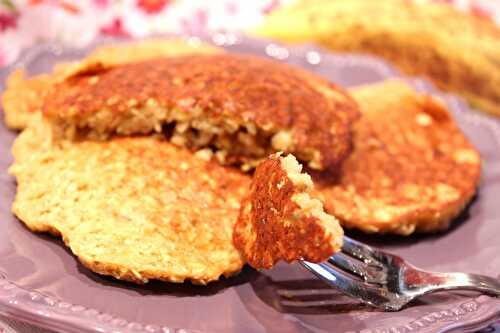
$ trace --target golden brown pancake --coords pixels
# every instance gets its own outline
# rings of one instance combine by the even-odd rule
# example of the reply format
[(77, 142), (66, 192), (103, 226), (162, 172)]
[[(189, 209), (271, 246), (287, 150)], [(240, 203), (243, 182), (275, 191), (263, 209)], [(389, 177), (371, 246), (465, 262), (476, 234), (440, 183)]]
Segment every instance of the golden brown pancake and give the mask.
[(309, 196), (313, 188), (313, 183), (309, 175), (301, 173), (302, 167), (292, 154), (282, 158), (280, 152), (267, 158), (256, 169), (253, 177), (249, 195), (243, 202), (238, 220), (234, 230), (234, 244), (241, 252), (249, 264), (255, 268), (270, 268), (281, 259), (290, 262), (301, 259), (316, 262), (324, 261), (341, 248), (343, 232), (337, 220), (324, 212), (322, 202)]
[(447, 4), (441, 4), (435, 1), (386, 0), (382, 1), (356, 0), (308, 0), (296, 2), (272, 12), (256, 31), (258, 35), (294, 43), (314, 42), (334, 51), (370, 53), (385, 58), (407, 74), (425, 76), (430, 79), (442, 89), (461, 94), (469, 100), (473, 105), (493, 114), (500, 116), (500, 28), (494, 22), (462, 12)]
[(51, 75), (45, 74), (38, 75), (31, 78), (26, 78), (24, 70), (18, 68), (8, 76), (6, 83), (6, 88), (1, 97), (2, 106), (5, 122), (8, 127), (14, 129), (24, 129), (33, 117), (33, 115), (39, 112), (48, 86), (52, 83), (53, 79)]
[(33, 232), (48, 232), (62, 237), (65, 243), (84, 265), (96, 273), (138, 283), (145, 283), (152, 279), (174, 282), (189, 280), (197, 284), (204, 284), (236, 273), (242, 268), (244, 261), (232, 241), (233, 228), (238, 216), (241, 198), (248, 192), (250, 178), (236, 170), (225, 168), (217, 163), (204, 161), (186, 150), (159, 138), (152, 137), (130, 138), (115, 138), (106, 142), (88, 141), (75, 143), (67, 142), (54, 146), (49, 143), (47, 130), (40, 127), (41, 121), (37, 126), (28, 128), (16, 139), (13, 149), (15, 162), (9, 171), (16, 177), (18, 189), (12, 209), (15, 215)]
[(203, 42), (193, 43), (188, 40), (182, 39), (172, 38), (170, 39), (153, 39), (117, 44), (106, 45), (98, 47), (89, 54), (84, 60), (88, 62), (99, 62), (107, 66), (112, 66), (138, 62), (155, 58), (167, 57), (191, 54), (199, 54), (197, 53), (210, 54), (220, 53), (224, 50)]
[(461, 131), (443, 105), (432, 97), (417, 93), (401, 82), (389, 81), (352, 90), (353, 95), (361, 106), (362, 117), (354, 126), (353, 151), (336, 175), (329, 173), (317, 174), (313, 177), (328, 212), (336, 216), (344, 226), (360, 229), (366, 232), (389, 233), (408, 235), (414, 232), (431, 232), (447, 229), (454, 217), (458, 215), (474, 195), (480, 178), (480, 156)]
[(107, 67), (146, 60), (154, 58), (196, 53), (213, 53), (222, 52), (222, 49), (214, 47), (204, 43), (200, 44), (193, 44), (181, 39), (154, 39), (148, 40), (103, 46), (98, 47), (82, 60), (77, 62), (56, 64), (53, 73), (36, 75), (27, 79), (24, 70), (18, 69), (11, 73), (7, 80), (6, 89), (2, 96), (2, 105), (7, 126), (14, 129), (24, 129), (40, 110), (44, 97), (49, 87), (56, 82), (79, 71), (84, 70), (90, 66), (97, 64), (103, 67)]
[(80, 72), (53, 86), (46, 99), (43, 113), (54, 124), (56, 138), (77, 139), (106, 139), (115, 135), (148, 134), (158, 132), (166, 133), (174, 144), (195, 149), (211, 148), (220, 162), (226, 164), (243, 164), (244, 168), (251, 168), (270, 153), (279, 150), (294, 153), (313, 169), (323, 169), (336, 165), (347, 155), (350, 149), (350, 123), (357, 115), (357, 106), (347, 93), (329, 82), (298, 68), (248, 55), (223, 54), (205, 55), (199, 54), (158, 59), (109, 68), (89, 68), (88, 72)]

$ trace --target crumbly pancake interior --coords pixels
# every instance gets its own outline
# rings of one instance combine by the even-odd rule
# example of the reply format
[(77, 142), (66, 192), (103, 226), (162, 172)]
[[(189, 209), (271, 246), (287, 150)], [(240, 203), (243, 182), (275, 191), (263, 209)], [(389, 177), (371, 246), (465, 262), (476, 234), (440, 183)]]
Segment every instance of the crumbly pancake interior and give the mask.
[(335, 217), (326, 213), (323, 209), (323, 203), (318, 199), (311, 196), (314, 186), (311, 176), (306, 173), (302, 172), (302, 166), (293, 155), (290, 154), (280, 159), (281, 167), (286, 173), (291, 182), (295, 185), (297, 193), (292, 196), (292, 200), (298, 205), (305, 216), (312, 216), (316, 218), (317, 223), (319, 223), (332, 234), (339, 234), (339, 229), (338, 222)]
[[(213, 119), (205, 117), (201, 109), (192, 108), (187, 111), (176, 108), (170, 109), (161, 106), (152, 99), (147, 101), (145, 105), (132, 111), (135, 115), (121, 122), (114, 133), (107, 132), (104, 128), (99, 128), (99, 123), (111, 122), (114, 116), (108, 109), (101, 109), (96, 114), (78, 123), (69, 124), (65, 122), (56, 123), (53, 132), (55, 138), (63, 138), (75, 141), (90, 140), (96, 140), (103, 141), (113, 137), (122, 136), (152, 135), (161, 136), (178, 146), (185, 147), (195, 151), (197, 155), (208, 160), (214, 158), (223, 165), (238, 165), (245, 171), (253, 169), (263, 157), (277, 150), (291, 151), (295, 150), (292, 136), (289, 130), (282, 130), (258, 128), (254, 122), (248, 121), (244, 125), (227, 118), (217, 118)], [(316, 156), (313, 151), (304, 150), (300, 155), (304, 160), (314, 160)]]
[(286, 174), (296, 188), (297, 193), (294, 194), (291, 199), (299, 206), (303, 214), (307, 216), (314, 216), (320, 224), (332, 234), (338, 233), (338, 222), (334, 216), (328, 214), (324, 211), (323, 204), (319, 199), (315, 198), (310, 195), (314, 188), (313, 182), (310, 176), (306, 173), (302, 173), (302, 166), (293, 155), (290, 154), (280, 159), (281, 168), (286, 172)]

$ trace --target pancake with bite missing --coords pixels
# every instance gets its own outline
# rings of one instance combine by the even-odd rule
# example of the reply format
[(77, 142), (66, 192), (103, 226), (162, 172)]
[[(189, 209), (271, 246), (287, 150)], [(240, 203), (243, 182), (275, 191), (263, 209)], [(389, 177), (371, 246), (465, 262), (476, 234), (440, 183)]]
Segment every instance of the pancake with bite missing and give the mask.
[(145, 283), (152, 279), (174, 282), (189, 280), (196, 284), (203, 284), (237, 273), (245, 263), (232, 241), (233, 228), (238, 216), (241, 200), (248, 191), (250, 177), (239, 172), (199, 158), (185, 149), (177, 147), (158, 137), (116, 138), (105, 142), (89, 141), (74, 143), (68, 142), (55, 146), (49, 143), (47, 129), (40, 126), (27, 128), (16, 140), (13, 149), (15, 160), (9, 171), (17, 179), (17, 193), (12, 208), (13, 213), (33, 232), (47, 232), (61, 236), (65, 243), (84, 265), (94, 272), (137, 283)]
[(51, 88), (43, 108), (43, 113), (53, 125), (55, 138), (75, 140), (87, 139), (104, 140), (114, 136), (160, 133), (165, 134), (174, 144), (195, 149), (209, 149), (221, 164), (240, 164), (244, 170), (252, 169), (259, 161), (278, 150), (293, 153), (312, 168), (322, 170), (336, 165), (343, 160), (350, 150), (350, 124), (358, 116), (357, 105), (345, 91), (329, 82), (303, 70), (280, 63), (248, 55), (224, 54), (205, 55), (198, 54), (158, 59), (108, 68), (89, 67), (88, 71), (79, 71)]
[(56, 64), (52, 74), (40, 74), (27, 78), (23, 69), (17, 69), (8, 76), (5, 90), (2, 96), (2, 106), (4, 113), (4, 119), (7, 126), (13, 129), (24, 129), (40, 110), (46, 93), (51, 85), (67, 76), (97, 64), (102, 67), (107, 67), (146, 60), (154, 58), (196, 53), (215, 53), (222, 52), (222, 49), (203, 43), (191, 43), (185, 40), (175, 39), (155, 39), (102, 46), (98, 47), (82, 60), (69, 63)]
[(468, 141), (442, 103), (432, 97), (417, 93), (401, 81), (388, 82), (361, 87), (351, 91), (361, 107), (362, 117), (354, 126), (353, 151), (336, 174), (316, 173), (313, 178), (328, 212), (336, 216), (346, 227), (359, 229), (371, 233), (392, 233), (408, 235), (414, 232), (433, 232), (447, 229), (452, 221), (473, 198), (480, 178), (481, 163), (479, 154)]
[(249, 194), (242, 204), (239, 217), (234, 229), (233, 239), (236, 246), (250, 265), (255, 268), (270, 268), (281, 259), (290, 262), (301, 259), (315, 262), (323, 262), (339, 250), (342, 244), (343, 231), (335, 217), (324, 213), (322, 202), (310, 196), (313, 187), (313, 183), (309, 174), (301, 173), (302, 167), (292, 154), (282, 158), (280, 152), (265, 159), (255, 170)]

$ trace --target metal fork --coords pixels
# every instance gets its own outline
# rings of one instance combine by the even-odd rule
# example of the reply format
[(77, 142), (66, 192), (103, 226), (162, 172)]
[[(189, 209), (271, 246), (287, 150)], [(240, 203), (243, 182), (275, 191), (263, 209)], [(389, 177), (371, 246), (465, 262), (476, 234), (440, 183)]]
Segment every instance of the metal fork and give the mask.
[(395, 311), (399, 310), (413, 300), (423, 295), (444, 290), (472, 290), (494, 295), (500, 296), (500, 281), (490, 277), (475, 274), (457, 273), (434, 273), (423, 271), (408, 263), (400, 257), (380, 250), (344, 236), (344, 243), (341, 251), (333, 256), (326, 262), (318, 264), (303, 260), (299, 262), (307, 269), (342, 292), (367, 304), (389, 311)]

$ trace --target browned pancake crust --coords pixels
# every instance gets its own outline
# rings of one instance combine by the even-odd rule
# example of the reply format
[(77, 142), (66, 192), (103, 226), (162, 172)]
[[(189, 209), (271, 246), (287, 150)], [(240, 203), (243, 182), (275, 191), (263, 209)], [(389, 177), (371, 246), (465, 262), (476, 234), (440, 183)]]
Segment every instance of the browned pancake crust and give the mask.
[(84, 69), (93, 64), (99, 64), (106, 67), (142, 61), (154, 58), (176, 56), (183, 54), (202, 53), (213, 53), (222, 52), (222, 49), (203, 43), (193, 45), (183, 39), (155, 39), (117, 44), (106, 45), (98, 47), (82, 60), (77, 62), (56, 64), (53, 73), (37, 75), (27, 78), (22, 69), (17, 69), (8, 76), (6, 84), (6, 89), (2, 95), (2, 105), (5, 121), (8, 127), (15, 129), (22, 129), (26, 127), (41, 109), (45, 95), (52, 84), (77, 71)]
[(354, 125), (354, 151), (343, 165), (338, 175), (316, 175), (316, 184), (320, 189), (327, 210), (341, 220), (345, 226), (357, 228), (367, 232), (394, 233), (408, 235), (415, 231), (422, 232), (430, 232), (446, 229), (453, 218), (457, 216), (474, 195), (480, 176), (480, 156), (466, 138), (442, 104), (427, 95), (419, 95), (402, 83), (394, 81), (353, 90), (353, 94), (362, 107), (362, 118)]
[[(254, 174), (249, 196), (243, 202), (233, 236), (235, 246), (240, 250), (249, 264), (255, 268), (270, 268), (281, 259), (290, 262), (303, 258), (309, 261), (318, 262), (324, 261), (340, 248), (342, 240), (342, 230), (334, 218), (325, 214), (319, 201), (312, 202), (309, 197), (298, 199), (297, 195), (307, 193), (310, 189), (305, 189), (304, 185), (296, 183), (282, 166), (282, 158), (277, 155), (272, 155), (258, 166)], [(310, 209), (312, 204), (317, 209)]]
[[(114, 134), (123, 122), (135, 117), (140, 118), (136, 111), (148, 107), (151, 103), (161, 108), (179, 110), (191, 118), (193, 112), (202, 112), (202, 118), (218, 119), (222, 118), (242, 126), (253, 122), (259, 130), (275, 132), (282, 130), (291, 130), (293, 145), (299, 156), (318, 154), (318, 169), (334, 165), (343, 159), (350, 150), (350, 123), (357, 115), (357, 105), (343, 90), (324, 80), (297, 68), (251, 56), (222, 54), (217, 55), (196, 55), (159, 59), (102, 70), (95, 70), (72, 77), (52, 89), (44, 107), (44, 114), (59, 127), (75, 124), (85, 130)], [(107, 121), (98, 121), (99, 113), (106, 114)], [(151, 131), (149, 127), (143, 131)]]

